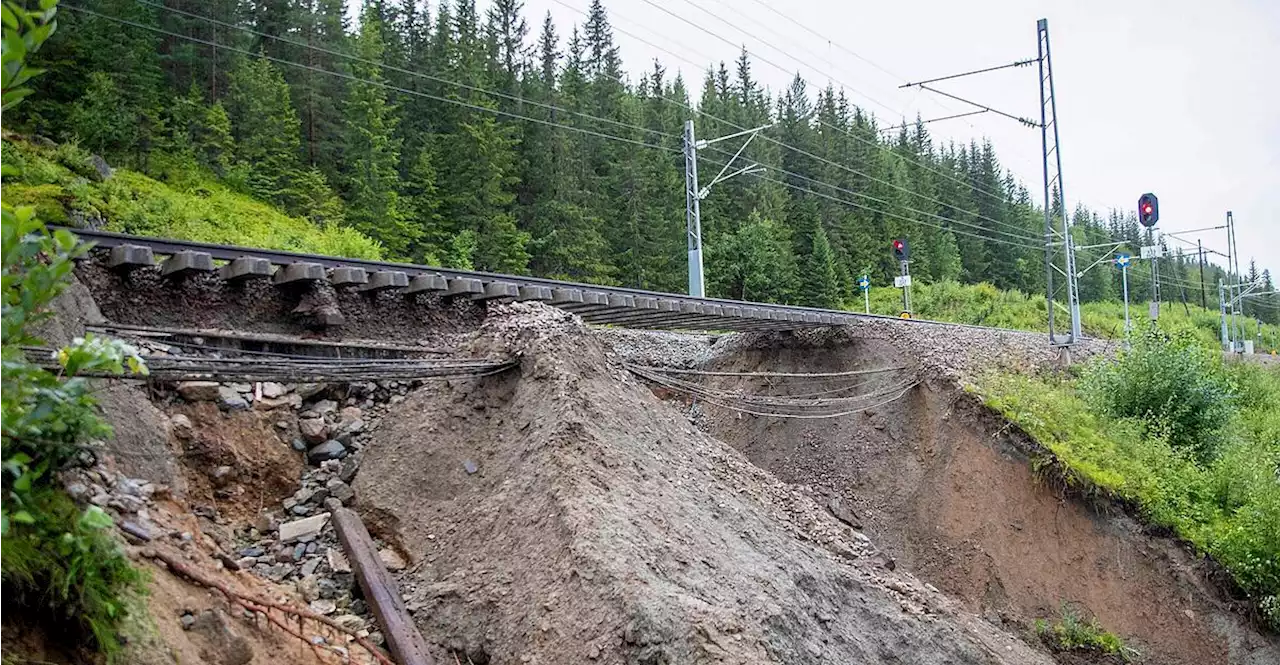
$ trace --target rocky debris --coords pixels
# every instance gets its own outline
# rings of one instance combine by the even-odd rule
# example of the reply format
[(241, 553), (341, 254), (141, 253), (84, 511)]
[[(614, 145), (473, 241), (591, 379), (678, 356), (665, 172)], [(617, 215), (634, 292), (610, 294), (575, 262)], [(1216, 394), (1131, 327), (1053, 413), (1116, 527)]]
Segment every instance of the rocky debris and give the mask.
[[(1047, 661), (1027, 645), (926, 588), (912, 576), (889, 570), (874, 544), (832, 516), (805, 491), (761, 471), (730, 447), (701, 433), (605, 356), (605, 349), (573, 318), (541, 306), (515, 304), (496, 309), (472, 349), (521, 355), (521, 372), (477, 381), (436, 382), (416, 392), (378, 422), (354, 485), (361, 505), (390, 525), (402, 525), (399, 544), (415, 564), (400, 574), (407, 605), (427, 640), (478, 660), (515, 653), (531, 662), (842, 662), (888, 662), (1022, 665)], [(472, 459), (483, 472), (469, 475), (463, 461)]]
[(100, 182), (110, 179), (114, 174), (112, 167), (107, 162), (104, 158), (96, 154), (92, 154), (88, 160), (89, 166), (94, 177), (93, 179)]
[(159, 530), (152, 521), (151, 512), (154, 496), (169, 491), (166, 487), (155, 485), (145, 480), (131, 478), (101, 466), (88, 469), (74, 469), (64, 472), (62, 478), (65, 489), (74, 500), (88, 503), (102, 508), (112, 515), (116, 523), (122, 525), (122, 531), (128, 536), (139, 542), (149, 541), (158, 534)]

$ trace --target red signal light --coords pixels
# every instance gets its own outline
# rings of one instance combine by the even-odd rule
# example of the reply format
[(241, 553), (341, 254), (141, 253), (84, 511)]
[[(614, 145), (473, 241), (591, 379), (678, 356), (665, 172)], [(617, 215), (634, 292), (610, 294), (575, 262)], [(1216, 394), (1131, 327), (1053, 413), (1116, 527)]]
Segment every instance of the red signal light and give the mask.
[(900, 241), (895, 240), (893, 243), (894, 248), (896, 249), (900, 249), (903, 247), (903, 243)]
[(1146, 215), (1151, 213), (1153, 209), (1151, 205), (1147, 204), (1146, 206), (1145, 204), (1143, 211)]

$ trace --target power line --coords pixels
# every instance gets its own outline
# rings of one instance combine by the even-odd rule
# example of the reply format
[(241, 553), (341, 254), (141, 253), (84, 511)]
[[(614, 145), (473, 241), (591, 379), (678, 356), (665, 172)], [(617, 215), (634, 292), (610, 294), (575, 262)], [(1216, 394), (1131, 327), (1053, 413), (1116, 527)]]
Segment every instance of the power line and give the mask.
[(878, 213), (912, 223), (920, 224), (941, 230), (949, 231), (953, 233), (986, 241), (1006, 244), (1040, 251), (1041, 247), (992, 238), (959, 229), (949, 228), (945, 226), (922, 220), (913, 219), (908, 217), (837, 197), (781, 180), (754, 173), (753, 176), (762, 180), (769, 182), (845, 205)]
[[(955, 206), (913, 191), (908, 188), (889, 182), (840, 163), (831, 160), (765, 135), (761, 134), (761, 139), (796, 153), (835, 167), (920, 198), (943, 207), (955, 208)], [(1013, 233), (980, 227), (981, 229), (1030, 240), (1040, 240), (1037, 236), (1029, 235), (1027, 230), (1014, 224), (974, 212), (976, 218), (998, 225), (1018, 230), (1020, 233)], [(692, 112), (736, 129), (747, 131), (744, 127), (691, 106), (674, 100), (667, 100), (681, 106)], [(913, 212), (929, 215), (933, 214), (909, 208)], [(868, 195), (856, 194), (871, 199)]]
[[(262, 57), (271, 61), (366, 84), (377, 86), (409, 95), (418, 96), (479, 111), (565, 129), (603, 138), (617, 140), (631, 144), (673, 152), (681, 152), (676, 149), (586, 129), (530, 117), (408, 89), (386, 83), (373, 81), (350, 75), (263, 54), (259, 54), (211, 41), (185, 35), (72, 5), (64, 5), (71, 10), (89, 14), (107, 20), (188, 41), (243, 54), (250, 57)], [(919, 223), (987, 241), (1026, 246), (1021, 244), (980, 235), (917, 220), (862, 204), (843, 200), (782, 182), (786, 186), (877, 213), (897, 218), (913, 223)], [(780, 171), (785, 174), (850, 194), (859, 195), (849, 190), (787, 171)], [(974, 226), (961, 221), (933, 215), (942, 220), (968, 226)], [(908, 210), (922, 214), (930, 214), (912, 209)], [(884, 204), (883, 200), (867, 197)]]
[[(758, 42), (803, 66), (805, 62), (758, 36), (754, 36), (748, 31), (725, 18), (700, 6), (692, 0), (681, 0), (684, 2), (713, 18), (748, 37), (753, 37)], [(829, 73), (810, 65), (810, 69), (819, 74), (862, 96), (868, 100), (895, 115), (901, 116), (901, 112), (880, 101), (874, 97), (851, 86)], [(722, 41), (728, 42), (728, 38), (721, 38)], [(643, 0), (648, 3), (653, 4), (648, 0)]]
[[(673, 52), (668, 49), (631, 32), (615, 24), (611, 24), (612, 28), (623, 34), (631, 37), (649, 46), (664, 52), (676, 58), (691, 65), (699, 70), (703, 70), (710, 63), (714, 63), (716, 59), (686, 45), (681, 44), (680, 46), (687, 49), (696, 55), (704, 59), (703, 63), (694, 62), (688, 58)], [(551, 0), (557, 4), (585, 17), (589, 17), (588, 11), (570, 5), (562, 0)], [(609, 15), (625, 20), (630, 20), (610, 8)], [(640, 25), (637, 21), (630, 22)]]
[(501, 98), (520, 103), (574, 115), (587, 119), (611, 124), (627, 129), (638, 130), (674, 140), (680, 140), (678, 136), (557, 106), (452, 80), (422, 72), (407, 69), (344, 52), (330, 49), (258, 31), (247, 27), (225, 22), (209, 17), (156, 3), (149, 0), (136, 0), (138, 3), (203, 21), (318, 52), (349, 59), (353, 61), (377, 66), (381, 68)]
[[(651, 0), (640, 0), (643, 2), (658, 9), (663, 12), (737, 49), (740, 45), (717, 33), (686, 18), (681, 16), (662, 6), (657, 4)], [(905, 160), (916, 164), (925, 169), (953, 180), (974, 190), (980, 192), (997, 200), (1003, 202), (1004, 199), (1002, 195), (993, 193), (970, 182), (963, 182), (948, 174), (944, 174), (931, 168), (921, 161), (902, 156)], [(888, 148), (877, 141), (866, 139), (844, 128), (835, 126), (818, 118), (814, 118), (818, 124), (843, 133), (854, 139), (882, 150), (888, 150)], [(761, 61), (785, 73), (790, 73), (791, 70), (757, 53), (753, 55)], [(746, 129), (723, 120), (719, 121), (741, 129)], [(773, 49), (781, 51), (775, 47), (768, 45)], [(796, 58), (789, 56), (788, 57), (799, 62)], [(884, 104), (877, 102), (876, 103), (887, 108)], [(865, 177), (871, 177), (864, 174), (859, 174)], [(884, 183), (892, 186), (896, 186), (889, 183)], [(998, 223), (996, 220), (988, 220)], [(761, 41), (767, 45), (769, 43)], [(812, 157), (817, 158), (816, 156), (809, 155)]]
[(251, 57), (260, 57), (270, 61), (319, 73), (327, 74), (355, 82), (373, 85), (404, 94), (421, 97), (478, 111), (564, 129), (603, 138), (616, 140), (635, 145), (675, 153), (681, 153), (678, 149), (587, 129), (540, 119), (479, 105), (408, 89), (383, 82), (373, 81), (341, 72), (337, 72), (260, 53), (256, 54), (252, 52), (223, 44), (181, 34), (129, 20), (100, 13), (93, 10), (72, 5), (61, 5), (70, 10), (88, 14), (107, 20), (129, 26), (152, 31), (172, 37), (242, 54)]
[[(894, 205), (882, 199), (799, 174), (768, 163), (761, 164), (788, 177), (802, 180), (846, 194), (869, 200), (888, 206)], [(958, 225), (992, 233), (997, 233), (1022, 240), (1039, 240), (1033, 236), (1023, 236), (987, 228), (979, 225), (907, 207), (903, 207), (906, 211)], [(1038, 245), (1012, 241), (984, 235), (966, 234), (991, 242), (1001, 243), (1039, 249)], [(888, 211), (867, 207), (883, 214), (893, 214)], [(711, 149), (722, 154), (731, 154), (726, 151), (713, 148)], [(912, 220), (921, 223), (925, 223), (920, 220)], [(934, 225), (938, 228), (947, 228), (943, 227)]]

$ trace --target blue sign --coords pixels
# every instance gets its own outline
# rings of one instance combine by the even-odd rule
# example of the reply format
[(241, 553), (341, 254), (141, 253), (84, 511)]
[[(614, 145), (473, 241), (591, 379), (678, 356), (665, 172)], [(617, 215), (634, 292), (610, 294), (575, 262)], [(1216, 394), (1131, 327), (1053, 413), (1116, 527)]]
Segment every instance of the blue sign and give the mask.
[(1118, 254), (1115, 259), (1114, 262), (1117, 268), (1124, 270), (1130, 265), (1132, 257), (1128, 254)]
[(869, 277), (865, 275), (860, 277), (857, 283), (859, 287), (865, 290), (869, 289)]

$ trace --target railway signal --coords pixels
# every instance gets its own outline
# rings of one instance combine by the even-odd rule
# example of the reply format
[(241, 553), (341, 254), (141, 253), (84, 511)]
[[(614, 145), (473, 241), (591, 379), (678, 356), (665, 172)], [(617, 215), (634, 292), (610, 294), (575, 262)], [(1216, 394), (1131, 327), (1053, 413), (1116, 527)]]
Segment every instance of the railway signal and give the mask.
[(906, 239), (894, 239), (892, 242), (892, 248), (895, 259), (899, 261), (909, 261), (909, 247)]
[(1138, 203), (1138, 218), (1141, 225), (1147, 228), (1154, 226), (1157, 222), (1159, 217), (1158, 200), (1154, 194), (1150, 193), (1146, 193), (1140, 196)]

